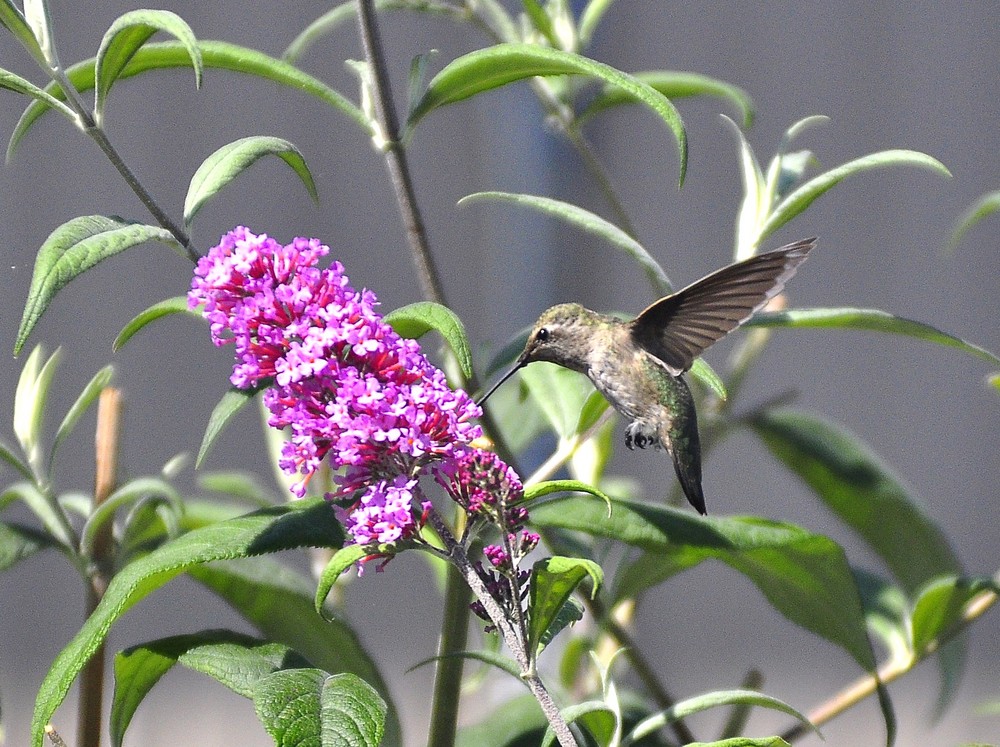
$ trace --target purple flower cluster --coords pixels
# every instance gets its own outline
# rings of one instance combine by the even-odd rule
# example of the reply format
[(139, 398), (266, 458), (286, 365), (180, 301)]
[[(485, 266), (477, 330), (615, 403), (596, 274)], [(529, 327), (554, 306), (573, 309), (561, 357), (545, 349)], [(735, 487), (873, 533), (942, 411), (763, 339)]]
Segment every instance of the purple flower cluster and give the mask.
[(297, 238), (287, 246), (239, 226), (199, 261), (188, 298), (191, 309), (203, 304), (215, 345), (234, 344), (237, 361), (230, 381), (241, 388), (270, 384), (263, 399), (271, 414), (269, 425), (291, 430), (280, 461), (283, 470), (300, 478), (292, 490), (302, 497), (307, 481), (325, 459), (344, 472), (338, 476), (338, 496), (349, 497), (344, 513), (346, 527), (357, 544), (390, 543), (413, 536), (428, 505), (417, 480), (435, 465), (455, 463), (474, 451), (468, 445), (482, 434), (475, 420), (482, 412), (465, 391), (450, 389), (443, 373), (428, 361), (415, 341), (402, 338), (376, 312), (377, 299), (369, 290), (354, 291), (339, 261), (322, 270), (316, 264), (330, 249), (315, 239)]

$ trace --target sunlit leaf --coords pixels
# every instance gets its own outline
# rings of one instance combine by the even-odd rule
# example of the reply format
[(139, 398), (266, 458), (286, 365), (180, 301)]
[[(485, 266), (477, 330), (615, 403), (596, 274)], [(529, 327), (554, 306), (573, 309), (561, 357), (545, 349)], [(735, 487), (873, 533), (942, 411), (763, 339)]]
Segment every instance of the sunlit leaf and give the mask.
[(72, 219), (52, 232), (38, 251), (28, 296), (14, 347), (15, 355), (19, 353), (31, 332), (59, 290), (88, 269), (125, 250), (149, 241), (158, 241), (180, 251), (180, 245), (167, 230), (159, 227), (133, 223), (114, 217), (91, 215)]
[[(79, 121), (75, 112), (62, 101), (60, 97), (53, 96), (49, 91), (38, 87), (29, 81), (9, 71), (0, 68), (0, 88), (27, 95), (37, 100), (32, 106), (36, 106), (41, 113), (50, 108), (59, 112), (68, 118), (75, 125), (79, 126)], [(1, 0), (6, 3), (9, 0)]]
[(670, 281), (660, 265), (647, 251), (642, 245), (620, 228), (594, 213), (570, 203), (542, 196), (491, 191), (471, 194), (458, 201), (459, 205), (482, 200), (496, 200), (530, 208), (557, 218), (604, 240), (627, 253), (645, 273), (655, 292), (663, 296), (671, 291)]
[(318, 614), (322, 614), (326, 600), (333, 586), (342, 574), (369, 554), (370, 550), (365, 547), (355, 544), (348, 544), (338, 549), (328, 562), (320, 576), (314, 598), (314, 608)]
[(290, 669), (277, 671), (261, 679), (253, 688), (253, 698), (258, 717), (278, 747), (297, 747), (301, 745), (350, 745), (354, 747), (378, 747), (383, 737), (386, 705), (373, 688), (355, 675), (348, 674), (330, 675), (318, 669)]
[(610, 517), (604, 503), (586, 495), (554, 499), (534, 506), (530, 513), (535, 526), (563, 528), (621, 542), (643, 551), (642, 556), (619, 572), (612, 599), (629, 598), (685, 569), (709, 559), (718, 559), (748, 577), (782, 615), (843, 648), (865, 669), (872, 672), (876, 661), (866, 634), (864, 616), (857, 588), (842, 549), (829, 539), (792, 525), (751, 517), (702, 517), (677, 508), (613, 499)]
[(12, 34), (40, 65), (48, 68), (48, 63), (36, 37), (20, 9), (10, 0), (0, 0), (0, 23)]
[(590, 597), (594, 597), (603, 581), (603, 571), (595, 562), (584, 559), (555, 556), (536, 562), (532, 570), (529, 591), (530, 622), (529, 627), (529, 651), (533, 654), (542, 642), (543, 635), (547, 632), (573, 593), (582, 581), (589, 577), (591, 581)]
[(605, 14), (610, 8), (614, 0), (590, 0), (587, 4), (580, 15), (579, 28), (579, 34), (581, 41), (584, 45), (589, 44), (597, 27)]
[(968, 604), (978, 597), (988, 595), (996, 596), (1000, 589), (996, 582), (988, 577), (974, 577), (970, 578), (947, 576), (932, 580), (917, 594), (911, 617), (911, 621), (914, 650), (921, 653), (934, 650), (944, 640), (953, 635), (960, 625)]
[[(638, 80), (647, 84), (670, 99), (698, 96), (715, 96), (727, 100), (737, 108), (742, 116), (742, 128), (748, 128), (752, 126), (754, 111), (753, 103), (748, 94), (738, 87), (721, 80), (693, 72), (658, 70), (638, 72), (631, 74)], [(612, 87), (605, 87), (587, 106), (578, 116), (578, 121), (584, 121), (600, 111), (617, 106), (636, 103), (635, 99)]]
[(391, 325), (400, 336), (417, 340), (429, 331), (434, 330), (440, 333), (454, 354), (464, 376), (469, 379), (473, 374), (471, 349), (464, 325), (459, 317), (449, 308), (437, 303), (425, 301), (411, 304), (388, 312), (384, 317), (384, 321)]
[(766, 184), (757, 157), (742, 131), (732, 120), (723, 115), (723, 120), (731, 125), (738, 139), (740, 163), (740, 171), (744, 195), (737, 215), (735, 261), (742, 261), (752, 256), (759, 242), (759, 227), (770, 206), (765, 200)]
[(215, 442), (235, 415), (251, 402), (265, 386), (248, 389), (232, 388), (225, 393), (211, 413), (199, 450), (195, 463), (196, 468), (202, 464)]
[(953, 250), (971, 228), (987, 217), (1000, 210), (1000, 189), (984, 195), (969, 207), (959, 218), (953, 230), (948, 246)]
[(666, 124), (673, 133), (679, 148), (680, 170), (679, 182), (683, 184), (687, 161), (687, 148), (686, 135), (682, 121), (673, 104), (663, 95), (631, 76), (607, 65), (573, 53), (527, 44), (499, 44), (463, 55), (450, 63), (431, 80), (424, 96), (415, 106), (408, 123), (410, 129), (426, 115), (435, 109), (514, 82), (538, 76), (581, 75), (596, 78), (624, 91), (630, 96), (651, 108)]
[(290, 142), (281, 138), (265, 136), (250, 136), (230, 143), (220, 148), (203, 161), (191, 179), (185, 199), (184, 210), (184, 222), (189, 228), (195, 216), (206, 203), (244, 171), (264, 156), (275, 155), (293, 169), (305, 186), (311, 198), (318, 203), (318, 195), (312, 175), (301, 152)]
[(97, 123), (101, 124), (108, 95), (115, 82), (135, 53), (158, 31), (163, 31), (175, 37), (185, 47), (195, 72), (196, 87), (200, 87), (203, 69), (201, 53), (197, 45), (197, 40), (189, 25), (179, 16), (173, 12), (162, 10), (141, 9), (128, 12), (116, 19), (103, 37), (96, 59), (96, 75), (95, 116)]
[(757, 238), (758, 244), (808, 207), (820, 196), (847, 177), (869, 170), (902, 165), (917, 166), (950, 177), (950, 172), (940, 161), (920, 152), (908, 150), (887, 150), (865, 156), (851, 161), (817, 176), (813, 178), (795, 190), (774, 207), (767, 219), (761, 226)]
[(819, 734), (818, 729), (800, 712), (779, 699), (751, 690), (729, 690), (712, 692), (680, 701), (673, 706), (642, 721), (634, 727), (622, 744), (628, 745), (651, 734), (669, 723), (715, 707), (740, 704), (747, 704), (781, 712), (793, 717)]
[(325, 499), (316, 499), (266, 509), (191, 531), (167, 543), (155, 551), (125, 566), (113, 577), (101, 602), (73, 639), (57, 657), (39, 688), (31, 728), (31, 747), (42, 747), (45, 727), (82, 669), (104, 641), (114, 623), (135, 604), (192, 566), (210, 562), (295, 549), (307, 546), (338, 547), (343, 539), (342, 530)]
[(1000, 357), (976, 345), (924, 323), (896, 316), (879, 309), (847, 308), (813, 308), (794, 309), (777, 312), (761, 312), (747, 322), (746, 326), (805, 328), (851, 329), (903, 335), (954, 348), (995, 364), (1000, 364)]
[(138, 332), (152, 322), (165, 316), (182, 313), (188, 313), (198, 318), (202, 316), (196, 312), (189, 310), (187, 296), (177, 296), (156, 303), (141, 312), (126, 324), (113, 343), (112, 349), (116, 352), (121, 348)]
[[(316, 78), (287, 63), (250, 48), (219, 41), (199, 41), (198, 45), (205, 68), (223, 69), (267, 79), (314, 96), (355, 121), (366, 134), (370, 134), (369, 122), (360, 110), (344, 97)], [(146, 43), (137, 50), (118, 78), (123, 79), (151, 70), (188, 67), (191, 61), (187, 49), (179, 42)], [(95, 60), (90, 58), (65, 69), (67, 77), (77, 90), (83, 92), (93, 89), (95, 85)], [(33, 102), (23, 113), (11, 137), (8, 147), (8, 159), (26, 133), (38, 118), (44, 114), (48, 106)], [(49, 84), (45, 90), (61, 101), (66, 97), (57, 85)]]

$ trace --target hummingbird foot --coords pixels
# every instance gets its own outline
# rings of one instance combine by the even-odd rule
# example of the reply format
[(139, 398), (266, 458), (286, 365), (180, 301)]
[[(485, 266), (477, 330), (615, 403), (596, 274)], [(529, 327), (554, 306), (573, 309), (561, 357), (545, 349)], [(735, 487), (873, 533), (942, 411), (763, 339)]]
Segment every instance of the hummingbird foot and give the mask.
[(625, 438), (625, 444), (628, 449), (632, 450), (636, 447), (640, 449), (644, 449), (648, 446), (659, 447), (659, 439), (655, 432), (652, 433), (644, 428), (643, 424), (638, 421), (634, 421), (627, 427)]

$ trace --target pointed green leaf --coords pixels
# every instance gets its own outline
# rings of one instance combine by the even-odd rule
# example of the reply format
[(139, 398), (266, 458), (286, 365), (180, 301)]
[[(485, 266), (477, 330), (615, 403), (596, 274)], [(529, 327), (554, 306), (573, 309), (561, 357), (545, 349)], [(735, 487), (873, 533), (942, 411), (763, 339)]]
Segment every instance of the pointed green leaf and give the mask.
[(0, 0), (0, 22), (21, 44), (43, 68), (48, 68), (48, 63), (36, 37), (21, 11), (11, 0)]
[(186, 296), (176, 296), (156, 303), (141, 312), (126, 324), (116, 338), (113, 344), (113, 351), (117, 352), (138, 332), (153, 321), (165, 316), (181, 313), (188, 313), (197, 318), (201, 318), (200, 314), (189, 309)]
[(459, 317), (449, 308), (437, 303), (425, 301), (411, 304), (391, 311), (384, 316), (384, 320), (403, 338), (418, 339), (429, 331), (434, 330), (440, 333), (454, 354), (464, 377), (470, 378), (473, 374), (471, 349), (464, 325)]
[[(199, 41), (197, 46), (201, 53), (204, 67), (212, 69), (223, 69), (258, 77), (304, 92), (321, 100), (355, 121), (365, 133), (370, 134), (370, 126), (363, 113), (343, 96), (316, 78), (287, 63), (250, 48), (219, 41)], [(117, 78), (124, 79), (150, 70), (188, 67), (191, 63), (188, 51), (180, 42), (146, 43), (137, 50)], [(84, 92), (95, 87), (95, 59), (91, 58), (67, 68), (64, 72), (77, 91)], [(39, 103), (32, 103), (23, 113), (10, 139), (7, 153), (10, 158), (21, 139), (48, 107)], [(50, 84), (44, 89), (58, 100), (65, 100), (65, 95), (57, 85)]]
[(602, 502), (586, 496), (559, 498), (532, 507), (532, 522), (535, 526), (564, 528), (621, 542), (644, 551), (642, 556), (620, 572), (613, 599), (629, 598), (683, 570), (709, 559), (718, 559), (748, 577), (779, 612), (792, 621), (845, 649), (865, 669), (872, 672), (876, 661), (866, 634), (864, 615), (853, 576), (842, 549), (830, 539), (795, 526), (753, 517), (699, 517), (688, 511), (663, 506), (613, 499), (611, 516)]
[(210, 676), (240, 695), (251, 698), (254, 685), (265, 676), (282, 669), (310, 667), (309, 663), (295, 652), (282, 644), (263, 641), (229, 630), (213, 630), (199, 633), (162, 638), (132, 647), (116, 654), (114, 660), (115, 686), (111, 704), (110, 729), (113, 746), (120, 747), (126, 730), (138, 706), (163, 675), (178, 663)]
[(344, 572), (372, 552), (366, 547), (354, 544), (349, 544), (338, 549), (328, 562), (321, 575), (318, 583), (314, 599), (314, 607), (317, 613), (322, 615), (326, 599), (335, 583)]
[[(714, 96), (725, 99), (736, 107), (742, 116), (742, 127), (746, 129), (752, 126), (754, 115), (753, 101), (745, 91), (738, 87), (721, 80), (693, 72), (659, 70), (638, 72), (631, 74), (638, 80), (648, 85), (670, 99), (698, 96)], [(577, 117), (578, 122), (583, 122), (601, 111), (617, 106), (636, 103), (634, 98), (613, 87), (606, 86), (587, 106)]]
[(538, 0), (521, 0), (521, 4), (526, 16), (530, 21), (532, 26), (547, 40), (550, 45), (556, 48), (560, 47), (559, 40), (554, 28), (552, 20), (544, 8), (539, 4)]
[(591, 560), (555, 556), (536, 562), (532, 570), (529, 591), (529, 651), (534, 655), (542, 641), (543, 636), (549, 629), (579, 584), (589, 576), (592, 582), (591, 597), (595, 596), (603, 580), (603, 570)]
[(376, 665), (351, 627), (342, 619), (327, 620), (317, 613), (314, 607), (315, 581), (267, 556), (193, 567), (188, 573), (226, 601), (268, 639), (286, 644), (307, 658), (314, 665), (332, 674), (347, 673), (355, 674), (374, 687), (390, 706), (387, 718), (383, 747), (399, 747), (402, 743), (402, 732), (389, 690)]
[(545, 481), (526, 486), (524, 492), (524, 501), (528, 502), (553, 493), (569, 493), (574, 492), (587, 493), (599, 498), (609, 505), (610, 510), (611, 498), (595, 487), (578, 480), (564, 479)]
[(583, 10), (580, 16), (579, 27), (579, 35), (581, 42), (585, 45), (589, 44), (597, 27), (604, 15), (610, 8), (614, 0), (589, 0), (586, 6)]
[(816, 415), (792, 410), (771, 411), (753, 419), (751, 425), (775, 456), (812, 488), (827, 507), (863, 538), (885, 562), (904, 589), (911, 592), (930, 579), (944, 573), (960, 572), (961, 566), (941, 529), (930, 519), (909, 490), (884, 462), (853, 434)]
[[(354, 22), (357, 10), (356, 0), (349, 0), (334, 7), (311, 23), (291, 42), (282, 55), (282, 59), (293, 64), (317, 41), (330, 34), (343, 24), (349, 22)], [(456, 21), (466, 23), (469, 19), (469, 13), (465, 8), (431, 0), (376, 0), (374, 6), (377, 13), (396, 10), (409, 10), (438, 16), (449, 17)]]
[(213, 410), (203, 437), (195, 463), (197, 469), (204, 461), (215, 442), (228, 425), (232, 418), (256, 397), (267, 385), (263, 385), (248, 389), (231, 388), (223, 396)]
[(39, 470), (41, 465), (41, 444), (47, 400), (52, 381), (61, 359), (61, 349), (57, 349), (43, 364), (44, 349), (39, 344), (34, 349), (26, 361), (18, 380), (14, 402), (13, 430), (30, 467), (34, 470)]
[(432, 79), (424, 96), (415, 106), (406, 127), (411, 128), (425, 116), (435, 109), (514, 82), (538, 76), (581, 75), (595, 78), (623, 91), (628, 95), (651, 108), (666, 124), (678, 143), (680, 166), (679, 184), (683, 184), (687, 161), (687, 148), (686, 135), (680, 115), (669, 100), (650, 86), (610, 66), (573, 53), (526, 44), (498, 44), (462, 56), (451, 62)]
[(871, 331), (908, 336), (945, 346), (954, 348), (995, 364), (1000, 364), (1000, 357), (976, 345), (924, 323), (896, 316), (877, 309), (846, 308), (806, 308), (775, 312), (760, 312), (747, 322), (746, 326), (805, 328), (835, 328)]
[(200, 88), (203, 69), (202, 58), (195, 35), (188, 24), (177, 14), (163, 10), (140, 9), (125, 13), (114, 21), (103, 37), (96, 59), (96, 80), (95, 119), (100, 125), (110, 90), (128, 63), (139, 49), (158, 31), (163, 31), (175, 37), (186, 50), (195, 71), (196, 87)]
[(33, 476), (29, 467), (13, 452), (12, 448), (1, 442), (0, 443), (0, 459), (16, 470), (21, 476), (27, 480), (32, 480)]
[(256, 512), (189, 532), (122, 568), (112, 580), (101, 602), (73, 639), (57, 657), (41, 685), (36, 701), (31, 730), (32, 747), (42, 747), (45, 727), (85, 664), (104, 641), (114, 623), (135, 604), (185, 570), (199, 564), (306, 547), (337, 547), (343, 542), (343, 532), (328, 503), (322, 499), (297, 502)]
[(125, 250), (149, 241), (158, 241), (179, 250), (180, 246), (174, 237), (165, 229), (126, 221), (120, 218), (92, 215), (75, 218), (53, 231), (40, 248), (35, 263), (31, 285), (14, 348), (15, 355), (19, 353), (31, 332), (59, 290), (81, 274), (104, 260)]
[(696, 358), (693, 363), (690, 369), (691, 375), (722, 401), (726, 400), (728, 395), (725, 384), (721, 378), (703, 358)]
[(736, 231), (736, 248), (734, 257), (737, 262), (747, 259), (753, 255), (759, 243), (759, 228), (770, 207), (766, 200), (766, 183), (757, 158), (743, 132), (735, 122), (722, 114), (722, 119), (730, 125), (737, 137), (739, 147), (740, 171), (744, 195), (738, 213)]
[(582, 230), (599, 237), (627, 253), (645, 273), (655, 292), (661, 295), (665, 295), (671, 292), (671, 284), (664, 270), (642, 245), (617, 226), (589, 211), (567, 202), (535, 195), (491, 191), (470, 194), (458, 201), (459, 205), (482, 200), (494, 200), (508, 202), (533, 209), (562, 220)]
[(34, 482), (21, 482), (7, 487), (0, 495), (0, 508), (19, 500), (38, 518), (48, 536), (68, 550), (76, 551), (77, 545), (77, 539), (73, 528), (63, 510), (57, 501), (39, 491)]
[(967, 209), (957, 221), (948, 244), (949, 249), (954, 250), (968, 230), (987, 217), (1000, 210), (1000, 189), (984, 195)]
[(920, 152), (908, 150), (887, 150), (858, 158), (815, 177), (798, 188), (776, 205), (760, 228), (757, 238), (758, 244), (807, 208), (813, 201), (847, 177), (872, 169), (901, 165), (910, 165), (928, 169), (945, 176), (951, 177), (950, 172), (940, 161)]
[(64, 417), (57, 430), (49, 455), (49, 471), (51, 472), (56, 452), (61, 443), (72, 431), (76, 424), (100, 395), (103, 389), (109, 385), (114, 373), (114, 368), (111, 364), (96, 373), (84, 388)]
[(80, 541), (81, 551), (85, 557), (92, 557), (95, 544), (103, 528), (111, 521), (118, 510), (148, 498), (158, 498), (172, 505), (178, 515), (183, 513), (183, 505), (181, 497), (174, 487), (163, 479), (152, 477), (144, 477), (131, 480), (120, 486), (93, 510), (82, 528)]
[(55, 70), (60, 67), (53, 36), (51, 15), (47, 0), (23, 0), (25, 21), (31, 29), (46, 62), (45, 67)]
[(0, 572), (8, 570), (21, 561), (41, 550), (56, 544), (44, 533), (16, 525), (0, 522)]
[(964, 613), (971, 601), (983, 595), (996, 595), (1000, 590), (1000, 586), (990, 577), (970, 577), (945, 576), (931, 581), (917, 593), (911, 618), (911, 623), (914, 651), (921, 655), (932, 650), (955, 634), (960, 627)]
[(556, 435), (561, 438), (568, 438), (575, 435), (581, 412), (592, 390), (592, 386), (587, 378), (576, 372), (547, 362), (542, 362), (523, 368), (519, 374), (520, 380), (524, 383), (532, 397), (535, 405), (543, 412)]
[(668, 723), (681, 719), (712, 708), (730, 705), (749, 705), (779, 711), (796, 719), (809, 727), (819, 736), (819, 731), (803, 714), (781, 700), (753, 690), (731, 690), (712, 692), (686, 699), (667, 709), (645, 719), (635, 726), (623, 743), (629, 745), (656, 731)]
[(59, 112), (68, 118), (74, 125), (79, 126), (79, 120), (75, 112), (62, 101), (47, 90), (40, 88), (24, 78), (6, 70), (0, 68), (0, 88), (27, 95), (35, 99), (37, 103), (31, 105), (39, 107), (40, 112), (50, 108)]
[(350, 745), (354, 747), (378, 747), (382, 741), (387, 706), (372, 687), (353, 674), (330, 675), (318, 669), (280, 670), (262, 679), (254, 688), (253, 698), (258, 717), (278, 747), (298, 747), (302, 745)]
[(217, 150), (201, 164), (192, 178), (186, 195), (184, 209), (184, 223), (189, 228), (197, 212), (213, 197), (247, 168), (266, 155), (276, 155), (292, 168), (302, 181), (313, 200), (318, 202), (318, 195), (313, 178), (300, 151), (290, 142), (281, 138), (264, 136), (251, 136), (230, 143)]

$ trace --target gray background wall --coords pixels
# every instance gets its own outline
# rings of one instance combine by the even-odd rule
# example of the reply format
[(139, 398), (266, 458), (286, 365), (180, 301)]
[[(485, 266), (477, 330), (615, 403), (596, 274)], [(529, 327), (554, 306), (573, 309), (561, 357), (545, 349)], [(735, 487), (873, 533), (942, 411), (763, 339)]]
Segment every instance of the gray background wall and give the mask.
[[(956, 178), (903, 169), (863, 175), (833, 190), (768, 245), (818, 233), (821, 245), (792, 287), (793, 304), (872, 306), (924, 320), (999, 351), (997, 220), (987, 221), (970, 234), (953, 257), (941, 251), (954, 220), (979, 194), (1000, 187), (1000, 80), (995, 2), (669, 3), (619, 1), (609, 14), (590, 54), (626, 70), (661, 68), (695, 70), (742, 85), (755, 99), (759, 117), (749, 136), (762, 159), (769, 157), (787, 125), (808, 114), (828, 114), (832, 122), (800, 139), (828, 167), (874, 150), (908, 146), (942, 159)], [(108, 115), (110, 136), (153, 193), (178, 216), (187, 182), (200, 160), (226, 142), (251, 134), (282, 135), (302, 148), (317, 179), (323, 202), (314, 207), (284, 165), (261, 162), (203, 211), (194, 238), (203, 249), (240, 222), (284, 240), (296, 235), (320, 236), (345, 264), (355, 285), (373, 286), (388, 309), (419, 298), (382, 165), (351, 122), (305, 95), (213, 70), (197, 94), (189, 71), (153, 75), (118, 86)], [(537, 134), (538, 107), (524, 87), (444, 110), (418, 130), (411, 149), (415, 179), (451, 304), (466, 321), (475, 345), (499, 345), (552, 302), (574, 299), (596, 308), (638, 310), (650, 299), (640, 273), (604, 248), (547, 222), (498, 207), (455, 207), (460, 196), (486, 188), (543, 193), (605, 210), (595, 193), (583, 191), (575, 160), (558, 138)], [(844, 332), (780, 332), (745, 396), (747, 404), (795, 387), (801, 405), (831, 415), (875, 445), (925, 500), (928, 512), (945, 527), (970, 572), (997, 568), (998, 396), (984, 387), (985, 363), (915, 341)], [(148, 330), (116, 356), (109, 347), (116, 330), (142, 308), (187, 288), (191, 267), (164, 248), (144, 247), (110, 261), (64, 291), (36, 331), (35, 340), (64, 350), (52, 411), (60, 415), (92, 372), (113, 360), (128, 401), (123, 464), (128, 475), (152, 474), (174, 453), (195, 450), (209, 411), (224, 389), (230, 363), (189, 320), (171, 319)], [(729, 571), (709, 564), (679, 577), (641, 609), (642, 643), (662, 659), (673, 690), (687, 695), (729, 685), (752, 664), (769, 674), (766, 690), (804, 710), (859, 674), (845, 655), (781, 619), (749, 584)], [(717, 116), (723, 104), (709, 100), (681, 103), (691, 148), (688, 184), (677, 192), (675, 146), (653, 115), (635, 110), (604, 115), (589, 130), (635, 218), (642, 239), (675, 280), (687, 282), (729, 261), (739, 186), (733, 137)], [(10, 351), (37, 248), (55, 226), (80, 214), (115, 213), (146, 220), (146, 214), (94, 145), (56, 116), (38, 125), (0, 175), (0, 349)], [(23, 744), (34, 693), (49, 663), (80, 624), (81, 594), (60, 557), (43, 555), (0, 577), (0, 692), (9, 745)], [(401, 672), (434, 652), (436, 606), (425, 566), (405, 557), (350, 588), (352, 617), (380, 659), (411, 721), (410, 744), (422, 743), (430, 671)], [(705, 489), (715, 513), (753, 513), (793, 521), (843, 540), (852, 558), (873, 561), (749, 436), (735, 436), (706, 463)], [(267, 744), (249, 704), (201, 678), (177, 672), (160, 685), (131, 728), (134, 744)], [(972, 635), (970, 666), (957, 705), (935, 726), (926, 720), (938, 681), (932, 664), (892, 688), (900, 715), (902, 746), (996, 740), (1000, 720), (971, 714), (975, 703), (998, 695), (999, 625), (995, 614)], [(327, 3), (163, 3), (186, 18), (199, 36), (238, 42), (276, 55)], [(153, 636), (237, 623), (222, 605), (189, 582), (179, 579), (130, 614), (111, 637), (113, 649)], [(437, 47), (434, 69), (481, 42), (471, 31), (399, 13), (384, 22), (398, 95), (410, 57)], [(132, 4), (52, 2), (63, 61), (92, 56), (107, 25)], [(340, 61), (361, 55), (353, 29), (345, 28), (302, 61), (306, 68), (352, 96), (356, 86)], [(210, 468), (258, 465), (261, 439), (249, 414), (216, 447)], [(876, 745), (882, 737), (876, 708), (867, 704), (826, 728), (828, 744)], [(66, 447), (58, 478), (63, 488), (90, 485), (90, 438), (85, 428)], [(655, 454), (621, 456), (615, 468), (664, 481), (674, 479)], [(0, 411), (8, 424), (19, 361), (0, 356)], [(0, 66), (40, 79), (10, 39), (0, 42)], [(0, 133), (12, 131), (23, 101), (7, 91), (0, 94)], [(754, 730), (762, 734), (785, 722), (761, 717)], [(63, 732), (72, 735), (70, 706), (62, 711)]]

